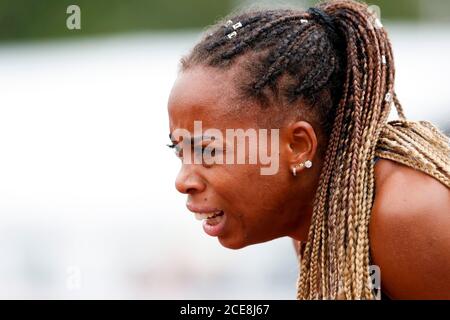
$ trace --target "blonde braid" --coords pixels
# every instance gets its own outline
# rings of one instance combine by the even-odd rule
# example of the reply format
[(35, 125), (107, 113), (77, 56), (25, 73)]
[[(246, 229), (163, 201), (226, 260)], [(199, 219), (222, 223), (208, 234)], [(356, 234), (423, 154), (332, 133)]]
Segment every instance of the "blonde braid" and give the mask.
[[(318, 7), (334, 18), (335, 23), (346, 38), (347, 46), (347, 69), (342, 98), (338, 106), (334, 123), (314, 203), (313, 215), (307, 244), (301, 261), (297, 299), (375, 299), (374, 293), (369, 282), (370, 245), (368, 234), (368, 228), (374, 197), (374, 167), (372, 160), (375, 156), (396, 161), (424, 172), (450, 187), (449, 140), (435, 125), (425, 121), (408, 121), (394, 90), (395, 71), (391, 45), (385, 31), (381, 28), (368, 28), (375, 22), (366, 5), (353, 1), (343, 0), (324, 3)], [(396, 108), (399, 120), (387, 122), (392, 102)]]
[[(392, 160), (421, 171), (437, 179), (446, 186), (450, 188), (450, 166), (449, 157), (450, 153), (449, 140), (438, 128), (429, 122), (422, 121), (395, 120), (387, 123), (382, 132), (382, 136), (378, 143), (376, 155), (383, 158)], [(432, 137), (427, 139), (426, 137)]]

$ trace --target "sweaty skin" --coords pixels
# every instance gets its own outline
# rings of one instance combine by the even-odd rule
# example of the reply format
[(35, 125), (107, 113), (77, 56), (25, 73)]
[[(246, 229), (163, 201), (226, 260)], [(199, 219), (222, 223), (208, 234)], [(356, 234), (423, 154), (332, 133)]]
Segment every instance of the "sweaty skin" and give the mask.
[[(306, 241), (311, 219), (314, 195), (317, 188), (323, 160), (322, 151), (327, 146), (319, 128), (312, 122), (294, 115), (286, 118), (280, 127), (279, 170), (275, 175), (260, 175), (260, 164), (182, 164), (175, 183), (178, 191), (187, 195), (187, 205), (198, 210), (212, 208), (222, 209), (227, 217), (224, 232), (217, 238), (224, 247), (235, 249), (285, 236), (291, 237), (294, 241)], [(382, 289), (391, 299), (416, 299), (427, 298), (450, 299), (450, 193), (448, 188), (433, 178), (419, 171), (386, 159), (380, 159), (375, 166), (375, 198), (369, 230), (372, 262), (380, 267)], [(194, 121), (201, 120), (203, 129), (214, 128), (221, 130), (239, 128), (263, 128), (262, 124), (268, 119), (278, 119), (281, 111), (275, 107), (263, 110), (249, 102), (238, 100), (234, 85), (236, 74), (232, 69), (226, 72), (207, 67), (197, 66), (180, 73), (172, 89), (168, 104), (170, 132), (183, 127), (193, 133)], [(298, 168), (296, 178), (292, 174), (292, 166), (307, 160), (312, 160), (312, 168)]]

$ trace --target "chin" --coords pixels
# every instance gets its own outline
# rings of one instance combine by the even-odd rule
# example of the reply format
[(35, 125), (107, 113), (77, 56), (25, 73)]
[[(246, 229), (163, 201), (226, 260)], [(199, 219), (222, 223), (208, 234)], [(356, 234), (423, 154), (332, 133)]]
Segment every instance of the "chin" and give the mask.
[(255, 237), (253, 240), (249, 239), (239, 238), (232, 238), (224, 236), (220, 237), (219, 235), (218, 239), (221, 245), (226, 248), (236, 250), (244, 248), (248, 246), (267, 242), (274, 240), (281, 237), (283, 237), (286, 235), (277, 235), (279, 236), (274, 236), (255, 239)]
[(250, 239), (236, 238), (222, 237), (218, 237), (218, 239), (221, 245), (226, 248), (236, 250), (244, 248), (248, 246), (257, 244), (272, 240), (272, 238), (267, 240), (256, 241), (254, 238), (252, 242)]
[(224, 247), (229, 249), (236, 250), (241, 249), (249, 245), (251, 244), (242, 241), (239, 241), (239, 239), (229, 239), (225, 237), (218, 237), (219, 243)]

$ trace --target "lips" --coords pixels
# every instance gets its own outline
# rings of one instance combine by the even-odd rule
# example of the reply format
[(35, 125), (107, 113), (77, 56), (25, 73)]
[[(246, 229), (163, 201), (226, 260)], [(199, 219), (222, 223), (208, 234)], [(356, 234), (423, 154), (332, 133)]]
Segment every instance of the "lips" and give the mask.
[(194, 213), (197, 220), (203, 220), (203, 228), (206, 233), (211, 236), (219, 236), (223, 231), (225, 224), (226, 219), (226, 215), (224, 211), (217, 208), (205, 207), (200, 207), (187, 203), (187, 208)]

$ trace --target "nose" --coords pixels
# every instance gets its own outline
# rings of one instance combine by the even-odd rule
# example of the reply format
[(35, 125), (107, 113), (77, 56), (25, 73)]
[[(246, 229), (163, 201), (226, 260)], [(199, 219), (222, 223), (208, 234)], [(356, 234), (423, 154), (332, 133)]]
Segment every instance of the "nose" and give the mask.
[(187, 165), (183, 165), (176, 179), (175, 184), (176, 189), (181, 193), (188, 194), (199, 193), (205, 190), (205, 184), (199, 175), (193, 170), (193, 164), (189, 164)]

